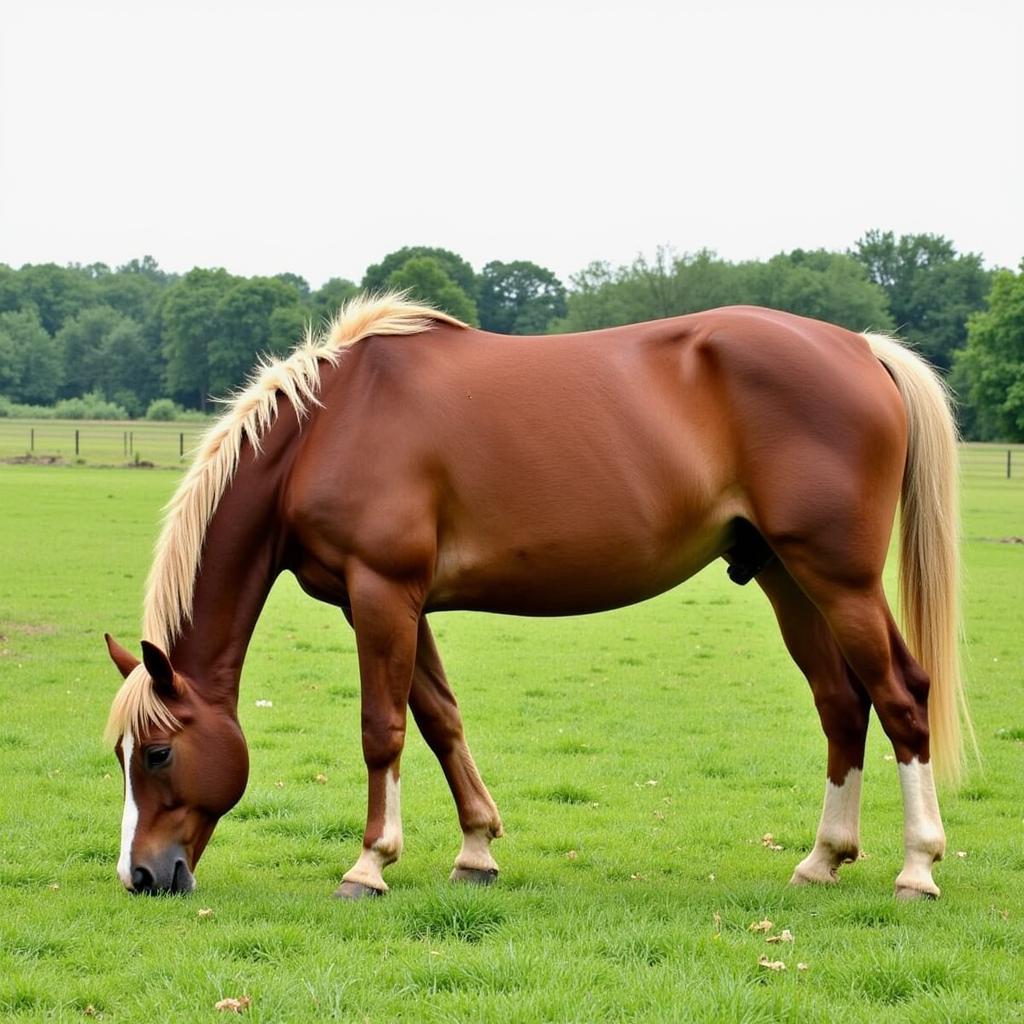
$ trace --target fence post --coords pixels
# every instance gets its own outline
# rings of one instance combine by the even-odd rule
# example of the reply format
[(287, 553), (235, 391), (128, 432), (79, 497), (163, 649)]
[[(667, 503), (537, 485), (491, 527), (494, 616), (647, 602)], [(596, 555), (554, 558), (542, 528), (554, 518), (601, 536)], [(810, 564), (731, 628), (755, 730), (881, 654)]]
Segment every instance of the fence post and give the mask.
[(1006, 474), (1006, 478), (1011, 480), (1012, 464), (1011, 460), (1012, 458), (1012, 449), (1007, 449)]
[(30, 451), (34, 452), (34, 427), (30, 429)]
[(129, 454), (134, 454), (134, 432), (130, 431), (128, 435), (129, 443)]
[(179, 432), (179, 457), (183, 457), (184, 451), (184, 436), (183, 432)]
[(123, 455), (126, 457), (128, 453), (128, 432), (124, 430), (123, 435)]
[(75, 428), (75, 453), (77, 457), (79, 454), (79, 429)]

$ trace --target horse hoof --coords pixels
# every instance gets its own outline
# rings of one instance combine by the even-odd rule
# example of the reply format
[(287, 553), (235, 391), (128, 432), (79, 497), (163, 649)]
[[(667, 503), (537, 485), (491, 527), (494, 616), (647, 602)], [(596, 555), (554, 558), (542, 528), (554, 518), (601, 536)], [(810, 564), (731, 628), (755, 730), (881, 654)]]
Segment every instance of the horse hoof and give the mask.
[(792, 886), (821, 885), (834, 885), (838, 883), (838, 875), (836, 869), (829, 869), (823, 873), (798, 867), (794, 871), (789, 883)]
[(455, 867), (450, 876), (450, 881), (460, 883), (484, 886), (489, 886), (496, 881), (499, 873), (497, 868), (483, 869)]
[(353, 901), (368, 898), (384, 896), (384, 891), (363, 884), (355, 881), (343, 881), (333, 894), (334, 898), (344, 900)]
[(938, 898), (940, 894), (939, 888), (933, 885), (931, 888), (920, 888), (904, 885), (897, 885), (895, 889), (895, 895), (896, 899), (903, 902), (907, 902), (919, 900), (934, 900)]

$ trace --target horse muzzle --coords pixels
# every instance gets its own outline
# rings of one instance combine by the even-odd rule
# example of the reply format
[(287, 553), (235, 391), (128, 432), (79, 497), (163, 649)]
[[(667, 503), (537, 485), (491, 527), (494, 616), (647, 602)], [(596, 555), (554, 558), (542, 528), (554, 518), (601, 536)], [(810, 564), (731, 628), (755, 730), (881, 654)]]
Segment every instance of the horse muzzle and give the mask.
[(171, 848), (158, 857), (135, 862), (131, 866), (131, 885), (127, 888), (134, 894), (187, 894), (195, 889), (195, 879), (188, 865), (188, 861), (184, 850), (179, 846)]

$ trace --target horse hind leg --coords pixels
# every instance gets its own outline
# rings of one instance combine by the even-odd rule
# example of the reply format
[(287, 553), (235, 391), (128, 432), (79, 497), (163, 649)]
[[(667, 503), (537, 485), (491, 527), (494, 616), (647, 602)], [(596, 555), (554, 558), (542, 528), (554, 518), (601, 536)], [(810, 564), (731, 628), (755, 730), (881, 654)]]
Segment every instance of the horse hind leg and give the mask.
[(452, 881), (489, 884), (498, 877), (498, 866), (490, 851), (491, 840), (503, 834), (502, 822), (496, 806), (481, 778), (464, 737), (463, 726), (456, 699), (447, 682), (442, 663), (431, 631), (425, 616), (420, 618), (416, 661), (409, 704), (421, 733), (440, 763), (455, 802), (463, 837), (462, 845), (451, 876)]
[(778, 560), (772, 562), (755, 577), (772, 604), (789, 653), (809, 682), (828, 746), (824, 804), (812, 851), (795, 869), (790, 884), (835, 883), (840, 865), (857, 860), (859, 853), (859, 827), (862, 772), (870, 706), (868, 695), (848, 666), (823, 617)]
[(780, 553), (796, 579), (822, 613), (843, 656), (864, 687), (895, 752), (904, 804), (904, 865), (895, 882), (898, 898), (938, 897), (940, 891), (932, 877), (932, 864), (944, 855), (945, 841), (930, 762), (928, 712), (929, 677), (908, 651), (889, 610), (880, 577), (844, 571), (843, 554), (833, 550), (828, 558), (806, 546), (802, 555)]

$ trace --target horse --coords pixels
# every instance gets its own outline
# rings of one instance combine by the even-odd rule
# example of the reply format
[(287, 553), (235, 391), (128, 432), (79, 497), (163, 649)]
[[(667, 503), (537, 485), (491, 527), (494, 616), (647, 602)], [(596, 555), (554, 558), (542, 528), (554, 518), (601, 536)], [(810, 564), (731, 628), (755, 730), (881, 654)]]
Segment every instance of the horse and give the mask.
[[(938, 897), (932, 869), (946, 847), (934, 780), (959, 778), (969, 718), (959, 672), (956, 438), (947, 391), (925, 362), (896, 340), (758, 307), (732, 307), (580, 334), (511, 338), (484, 332), (400, 293), (358, 297), (281, 360), (264, 359), (206, 436), (168, 506), (145, 590), (141, 661), (107, 635), (108, 652), (124, 680), (112, 704), (106, 734), (124, 771), (124, 798), (118, 876), (132, 893), (187, 892), (216, 823), (242, 796), (248, 776), (248, 753), (236, 710), (246, 646), (277, 575), (290, 570), (308, 595), (341, 609), (355, 633), (361, 689), (361, 736), (369, 786), (362, 850), (335, 893), (350, 900), (387, 892), (383, 872), (403, 851), (399, 769), (409, 711), (440, 764), (454, 799), (463, 838), (451, 878), (486, 885), (498, 876), (490, 842), (503, 834), (502, 819), (471, 755), (427, 615), (452, 608), (535, 616), (575, 615), (624, 606), (667, 591), (721, 557), (735, 583), (757, 582), (774, 609), (785, 646), (810, 685), (827, 743), (825, 797), (813, 849), (794, 869), (792, 883), (835, 883), (840, 865), (857, 859), (861, 784), (869, 710), (873, 706), (893, 748), (904, 804), (905, 860), (894, 884), (898, 898)], [(900, 595), (906, 640), (887, 604), (881, 575), (900, 506)]]

